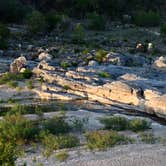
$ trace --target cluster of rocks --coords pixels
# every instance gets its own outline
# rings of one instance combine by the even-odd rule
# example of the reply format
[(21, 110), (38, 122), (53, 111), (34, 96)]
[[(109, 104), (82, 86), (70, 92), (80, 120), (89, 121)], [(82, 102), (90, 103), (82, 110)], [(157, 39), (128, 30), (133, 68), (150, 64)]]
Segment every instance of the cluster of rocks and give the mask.
[[(160, 72), (160, 67), (159, 65), (156, 71), (156, 66), (153, 70), (154, 64), (161, 60), (163, 64), (163, 58), (160, 58), (155, 61), (153, 65), (148, 67), (139, 67), (135, 68), (122, 66), (112, 65), (97, 65), (93, 60), (89, 66), (75, 68), (71, 68), (68, 71), (64, 70), (57, 66), (55, 67), (46, 62), (40, 63), (33, 71), (37, 77), (42, 77), (45, 82), (42, 87), (35, 90), (41, 98), (54, 99), (84, 99), (92, 100), (122, 108), (127, 109), (147, 112), (151, 114), (155, 114), (161, 117), (166, 117), (166, 72)], [(99, 77), (99, 72), (108, 72), (113, 77), (108, 79)], [(154, 77), (154, 72), (156, 74)]]

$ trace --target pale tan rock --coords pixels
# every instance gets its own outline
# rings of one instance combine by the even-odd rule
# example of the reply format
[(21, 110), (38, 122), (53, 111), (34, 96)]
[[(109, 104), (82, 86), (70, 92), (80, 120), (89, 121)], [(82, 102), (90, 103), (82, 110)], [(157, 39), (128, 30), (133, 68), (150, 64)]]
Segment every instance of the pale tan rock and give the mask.
[(157, 97), (161, 96), (161, 93), (157, 91), (149, 89), (145, 89), (147, 90), (144, 90), (144, 96), (146, 100), (151, 100), (149, 99)]
[(19, 73), (21, 69), (26, 67), (27, 63), (27, 61), (25, 57), (24, 56), (20, 56), (20, 57), (16, 59), (11, 63), (10, 68), (10, 72), (15, 73)]
[(52, 55), (49, 54), (45, 52), (43, 52), (39, 54), (38, 58), (40, 61), (43, 60), (49, 61), (52, 60)]
[(162, 57), (160, 57), (154, 62), (153, 66), (155, 69), (162, 70), (166, 71), (166, 57), (160, 56)]
[(150, 100), (146, 101), (145, 105), (146, 107), (146, 111), (149, 113), (154, 113), (161, 117), (165, 117), (166, 115), (166, 95), (163, 95), (163, 96), (151, 98)]

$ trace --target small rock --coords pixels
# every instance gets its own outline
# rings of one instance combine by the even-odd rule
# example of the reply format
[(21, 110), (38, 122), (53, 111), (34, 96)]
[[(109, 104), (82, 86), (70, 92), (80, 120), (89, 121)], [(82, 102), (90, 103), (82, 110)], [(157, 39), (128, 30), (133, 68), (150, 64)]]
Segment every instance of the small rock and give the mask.
[(48, 61), (52, 60), (52, 55), (49, 54), (45, 52), (41, 52), (43, 53), (39, 54), (38, 58), (40, 61), (43, 60)]
[(27, 68), (21, 68), (20, 73), (24, 73), (26, 69)]
[(162, 70), (166, 71), (166, 57), (160, 56), (162, 57), (160, 57), (154, 62), (153, 66), (155, 69)]
[(139, 52), (145, 52), (145, 47), (142, 43), (138, 43), (136, 47), (136, 51)]
[(20, 56), (20, 57), (14, 60), (10, 65), (10, 72), (14, 73), (18, 73), (23, 69), (21, 68), (25, 68), (27, 65), (27, 61), (25, 57), (24, 56)]
[(90, 62), (89, 60), (88, 66), (97, 66), (98, 64), (98, 62), (93, 60), (91, 60)]
[(147, 49), (148, 53), (152, 53), (154, 48), (154, 47), (153, 43), (148, 43), (148, 45)]
[(33, 51), (34, 46), (32, 45), (28, 45), (27, 50), (29, 51)]

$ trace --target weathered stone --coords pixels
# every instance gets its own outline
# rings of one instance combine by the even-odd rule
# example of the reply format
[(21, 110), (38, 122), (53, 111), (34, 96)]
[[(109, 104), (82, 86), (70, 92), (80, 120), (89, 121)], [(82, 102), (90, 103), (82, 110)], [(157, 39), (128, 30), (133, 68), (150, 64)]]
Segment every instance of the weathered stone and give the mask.
[(162, 95), (164, 96), (155, 97), (150, 99), (151, 100), (146, 101), (145, 105), (146, 107), (146, 111), (150, 113), (154, 113), (161, 117), (165, 117), (166, 113), (166, 95)]
[(39, 54), (38, 58), (40, 61), (43, 60), (49, 61), (52, 60), (52, 55), (49, 54), (45, 52), (43, 52)]
[(11, 63), (10, 68), (10, 72), (14, 73), (18, 73), (22, 70), (21, 69), (26, 67), (27, 65), (27, 61), (25, 57), (24, 56), (20, 56), (20, 57), (16, 59)]
[(145, 89), (147, 90), (144, 90), (144, 98), (147, 100), (149, 100), (153, 98), (159, 97), (161, 94), (160, 92), (153, 90), (149, 89)]
[(54, 67), (50, 65), (44, 60), (42, 61), (38, 64), (37, 68), (41, 69), (50, 70), (55, 70), (55, 67)]
[(125, 65), (126, 61), (124, 56), (118, 53), (115, 53), (111, 52), (107, 54), (106, 57), (106, 61), (112, 64), (121, 66)]
[(154, 62), (153, 66), (155, 69), (162, 70), (166, 71), (166, 57), (160, 56), (162, 57), (160, 57)]
[(98, 64), (98, 62), (93, 60), (91, 60), (90, 62), (89, 60), (88, 66), (97, 66)]

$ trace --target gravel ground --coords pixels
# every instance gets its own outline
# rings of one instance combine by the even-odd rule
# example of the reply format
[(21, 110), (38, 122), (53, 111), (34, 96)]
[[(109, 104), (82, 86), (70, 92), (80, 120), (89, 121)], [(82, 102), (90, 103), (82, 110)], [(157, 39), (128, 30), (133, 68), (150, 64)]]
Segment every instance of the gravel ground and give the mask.
[(127, 145), (119, 146), (112, 148), (107, 151), (103, 152), (91, 152), (88, 150), (81, 149), (81, 148), (70, 151), (69, 150), (69, 155), (70, 155), (66, 162), (61, 162), (57, 161), (54, 155), (48, 159), (44, 159), (41, 155), (35, 156), (35, 162), (34, 160), (34, 156), (32, 155), (28, 156), (23, 160), (27, 162), (27, 166), (37, 166), (42, 163), (45, 166), (165, 166), (166, 164), (166, 147), (165, 145), (157, 144), (153, 145), (141, 144), (136, 144), (134, 145)]
[[(22, 166), (24, 162), (28, 165), (25, 166), (166, 166), (166, 145), (160, 144), (145, 144), (138, 142), (136, 144), (126, 145), (120, 145), (103, 152), (92, 152), (84, 147), (80, 147), (68, 150), (69, 158), (64, 162), (59, 162), (55, 156), (56, 152), (54, 153), (48, 158), (43, 157), (42, 150), (40, 146), (34, 149), (33, 147), (29, 147), (29, 152), (27, 152), (25, 157), (18, 159), (16, 165), (18, 166)], [(68, 111), (66, 115), (69, 117), (86, 118), (87, 116), (89, 120), (86, 125), (86, 129), (91, 130), (99, 129), (103, 127), (103, 125), (99, 123), (98, 119), (107, 115), (103, 113), (97, 113), (91, 112), (84, 110), (79, 110), (77, 111)], [(161, 125), (156, 122), (152, 121), (152, 129), (150, 130), (155, 136), (159, 137), (166, 138), (166, 126)], [(54, 116), (58, 114), (58, 112), (46, 113), (44, 115), (45, 118), (49, 118)], [(133, 137), (137, 137), (137, 134), (130, 132), (126, 132), (126, 134)], [(32, 119), (36, 119), (36, 116), (32, 115), (27, 115), (28, 118)], [(85, 141), (81, 134), (79, 135), (81, 143)], [(134, 118), (134, 116), (130, 116), (120, 115), (126, 117), (130, 119)], [(116, 116), (120, 116), (117, 113)]]

